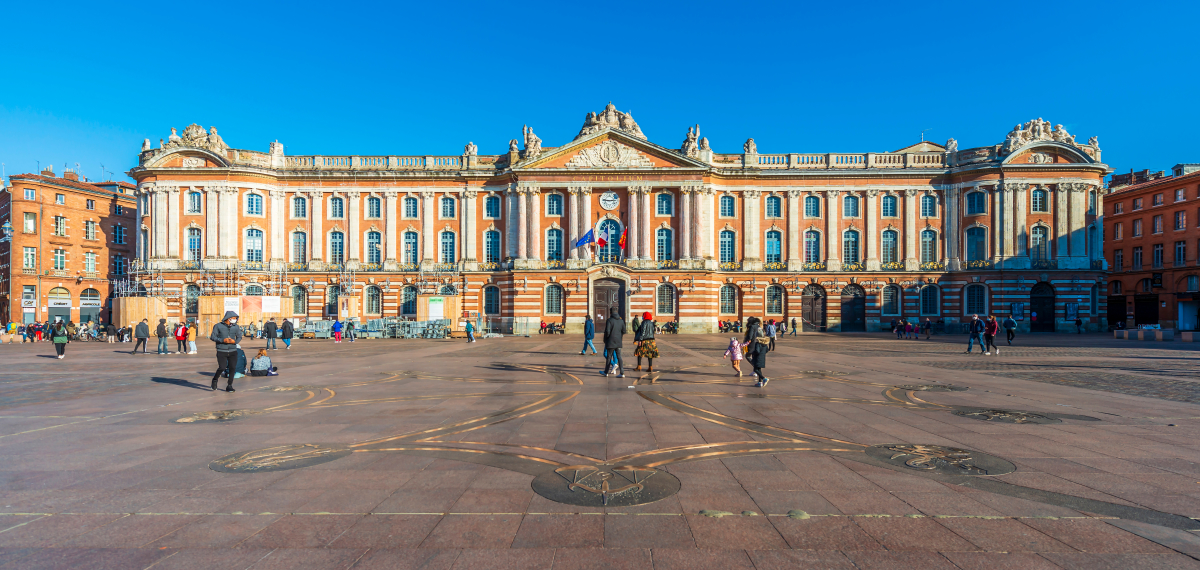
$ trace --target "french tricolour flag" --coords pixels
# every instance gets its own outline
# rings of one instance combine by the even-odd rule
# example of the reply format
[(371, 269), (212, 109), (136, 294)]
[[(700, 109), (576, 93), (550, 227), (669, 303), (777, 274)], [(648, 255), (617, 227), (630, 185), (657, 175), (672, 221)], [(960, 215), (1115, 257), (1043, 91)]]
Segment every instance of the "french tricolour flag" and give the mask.
[(606, 247), (607, 243), (610, 238), (607, 228), (602, 228), (599, 233), (597, 242), (600, 247)]

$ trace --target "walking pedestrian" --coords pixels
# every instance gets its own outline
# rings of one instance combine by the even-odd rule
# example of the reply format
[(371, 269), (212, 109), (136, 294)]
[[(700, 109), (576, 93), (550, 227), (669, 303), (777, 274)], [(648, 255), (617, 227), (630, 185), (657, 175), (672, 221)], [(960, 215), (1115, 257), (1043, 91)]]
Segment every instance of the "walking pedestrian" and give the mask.
[(177, 323), (174, 332), (174, 337), (177, 342), (177, 353), (185, 356), (188, 352), (187, 342), (188, 330), (187, 326), (183, 323)]
[(994, 349), (996, 355), (999, 355), (999, 349), (994, 343), (995, 336), (997, 336), (1000, 328), (999, 323), (994, 316), (989, 316), (985, 324), (984, 336), (985, 346), (985, 355), (991, 354), (989, 349)]
[(972, 353), (973, 345), (976, 341), (980, 345), (981, 351), (984, 350), (984, 345), (982, 335), (985, 329), (985, 324), (979, 319), (977, 314), (972, 314), (972, 321), (968, 325), (969, 340), (967, 353)]
[(1016, 333), (1017, 324), (1010, 314), (1004, 321), (1003, 325), (1006, 331), (1006, 336), (1008, 345), (1011, 345)]
[(331, 327), (331, 330), (333, 334), (335, 339), (335, 343), (340, 343), (342, 340), (342, 335), (343, 325), (336, 317)]
[(1082, 332), (1082, 327), (1083, 323), (1082, 319), (1077, 317), (1075, 321), (1075, 324), (1077, 328), (1077, 334), (1081, 334)]
[(42, 324), (35, 321), (34, 325), (34, 329), (37, 342), (42, 342), (43, 338), (43, 329)]
[(729, 346), (723, 356), (730, 359), (732, 367), (735, 372), (737, 377), (741, 377), (742, 373), (740, 369), (740, 363), (743, 359), (742, 346), (735, 337), (731, 337)]
[(266, 349), (271, 350), (277, 350), (276, 338), (278, 334), (278, 326), (275, 321), (275, 318), (270, 318), (263, 328), (263, 335), (266, 340)]
[(792, 318), (790, 326), (790, 336), (797, 336), (797, 322), (796, 318)]
[(896, 339), (901, 339), (903, 334), (903, 319), (893, 319), (892, 323), (893, 325), (893, 331), (896, 335)]
[(114, 323), (109, 322), (105, 329), (108, 344), (109, 343), (115, 343), (117, 339), (118, 334), (118, 330)]
[[(639, 329), (640, 325), (639, 316), (635, 313), (632, 318), (631, 323), (631, 328), (630, 330), (635, 332)], [(636, 338), (635, 341), (636, 343)]]
[(158, 354), (162, 355), (169, 354), (169, 348), (167, 339), (170, 335), (167, 329), (166, 323), (166, 319), (159, 319), (158, 325), (155, 332), (156, 336), (158, 339)]
[(601, 372), (605, 376), (619, 368), (620, 372), (618, 377), (625, 378), (621, 351), (623, 344), (623, 336), (625, 332), (625, 325), (617, 307), (612, 307), (603, 334), (605, 349), (604, 353), (606, 362), (605, 369)]
[(144, 355), (147, 351), (147, 344), (150, 334), (148, 323), (148, 319), (141, 319), (143, 320), (134, 327), (134, 337), (137, 341), (131, 354), (136, 354), (139, 346), (142, 348), (142, 352)]
[(51, 333), (50, 338), (54, 344), (55, 350), (57, 355), (57, 359), (63, 359), (65, 355), (65, 349), (67, 344), (70, 340), (70, 335), (68, 330), (61, 321), (56, 323)]
[(196, 321), (191, 321), (187, 327), (187, 336), (188, 354), (193, 355), (198, 353), (196, 342), (198, 335), (198, 325)]
[(294, 334), (294, 326), (290, 320), (284, 320), (281, 330), (281, 337), (284, 342), (286, 349), (290, 349), (290, 343)]
[(465, 329), (468, 341), (466, 342), (471, 343), (475, 342), (474, 333), (474, 325), (469, 319), (466, 323)]
[(932, 332), (933, 324), (930, 318), (927, 317), (921, 326), (925, 335), (926, 340), (929, 340)]
[(766, 336), (761, 324), (761, 320), (755, 317), (748, 319), (746, 333), (742, 342), (750, 347), (746, 353), (746, 361), (752, 366), (753, 372), (758, 378), (757, 387), (764, 387), (770, 379), (765, 376), (764, 370), (766, 363), (766, 357), (769, 347), (769, 337)]
[(769, 351), (774, 351), (776, 339), (778, 332), (777, 326), (774, 320), (775, 319), (771, 319), (768, 324), (766, 328), (766, 332), (768, 337), (770, 337), (769, 347)]
[(235, 376), (238, 357), (238, 343), (242, 337), (241, 328), (237, 326), (238, 314), (233, 311), (227, 311), (224, 315), (222, 321), (214, 325), (210, 338), (216, 344), (217, 370), (212, 378), (211, 385), (212, 390), (216, 392), (222, 371), (228, 374), (227, 392), (234, 392), (233, 383)]
[(355, 341), (355, 325), (353, 320), (349, 320), (346, 324), (345, 329), (345, 333), (348, 339), (351, 343)]
[(584, 330), (584, 344), (580, 354), (582, 355), (586, 354), (586, 350), (590, 347), (595, 355), (598, 352), (593, 342), (595, 334), (595, 324), (589, 312), (585, 317)]
[(635, 355), (637, 358), (637, 365), (635, 370), (641, 371), (641, 360), (644, 356), (648, 361), (648, 365), (647, 372), (653, 372), (653, 359), (658, 357), (658, 353), (655, 338), (655, 324), (649, 312), (644, 312), (640, 326), (635, 333)]

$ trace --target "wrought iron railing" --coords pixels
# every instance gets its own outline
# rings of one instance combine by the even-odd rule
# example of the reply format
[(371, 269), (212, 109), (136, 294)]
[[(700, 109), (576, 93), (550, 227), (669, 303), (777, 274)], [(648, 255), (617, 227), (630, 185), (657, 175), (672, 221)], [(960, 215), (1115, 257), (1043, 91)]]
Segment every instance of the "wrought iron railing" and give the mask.
[(382, 271), (383, 267), (381, 263), (363, 263), (358, 265), (358, 271)]
[(398, 271), (419, 271), (419, 263), (399, 263), (398, 266)]
[(325, 263), (325, 271), (332, 272), (342, 272), (345, 268), (345, 263)]
[(945, 263), (941, 261), (928, 261), (920, 264), (920, 270), (925, 271), (939, 271), (945, 269)]
[(562, 260), (547, 260), (547, 269), (566, 269), (566, 262)]
[(856, 272), (865, 271), (865, 264), (861, 262), (855, 262), (853, 263), (846, 263), (842, 265), (842, 271), (852, 272)]
[(674, 260), (658, 260), (657, 263), (657, 269), (679, 269), (678, 261)]
[(483, 262), (479, 264), (479, 271), (497, 271), (501, 270), (503, 264), (500, 262)]
[(826, 262), (807, 262), (803, 264), (803, 271), (822, 271), (826, 270), (827, 266)]
[(971, 260), (973, 261), (968, 261), (963, 264), (963, 269), (992, 269), (994, 265), (991, 260)]
[(431, 266), (430, 270), (437, 272), (454, 272), (458, 270), (458, 263), (436, 263)]
[(185, 260), (181, 262), (181, 269), (190, 270), (198, 270), (202, 268), (202, 262), (198, 260)]
[(764, 264), (764, 271), (787, 271), (787, 262), (778, 261), (776, 262), (768, 262)]
[(1031, 260), (1031, 269), (1057, 269), (1058, 264), (1056, 259), (1048, 259), (1042, 258), (1040, 259), (1035, 259)]
[(722, 271), (740, 271), (742, 268), (742, 262), (735, 262), (723, 262), (719, 264), (718, 268)]
[(304, 271), (309, 271), (309, 262), (292, 262), (287, 264), (287, 269), (289, 272)]
[(891, 262), (885, 262), (881, 264), (881, 270), (903, 270), (905, 266), (903, 262), (897, 261)]
[(265, 270), (266, 266), (265, 262), (257, 261), (238, 261), (238, 267), (243, 270)]

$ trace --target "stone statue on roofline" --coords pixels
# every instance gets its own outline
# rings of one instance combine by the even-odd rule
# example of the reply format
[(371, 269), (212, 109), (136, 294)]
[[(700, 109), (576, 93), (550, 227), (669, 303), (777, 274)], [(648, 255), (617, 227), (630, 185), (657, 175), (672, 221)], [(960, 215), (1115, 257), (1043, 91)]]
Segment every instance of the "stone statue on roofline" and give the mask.
[(756, 144), (753, 138), (749, 138), (743, 145), (743, 149), (745, 154), (758, 154)]
[(1030, 143), (1040, 141), (1052, 141), (1078, 147), (1080, 146), (1075, 137), (1067, 132), (1061, 124), (1051, 126), (1050, 122), (1039, 118), (1016, 126), (1009, 132), (1001, 149), (1002, 153), (1008, 154)]
[(223, 139), (218, 135), (216, 127), (210, 127), (210, 131), (207, 137), (207, 148), (218, 153), (222, 153), (229, 148), (223, 141)]
[(945, 147), (947, 153), (955, 153), (958, 149), (958, 144), (955, 138), (949, 138), (946, 143)]
[(523, 127), (525, 142), (524, 158), (527, 159), (535, 158), (541, 154), (541, 139), (534, 133), (532, 128), (527, 126)]
[(464, 155), (469, 156), (476, 156), (478, 151), (477, 146), (472, 142), (468, 142), (465, 146)]
[(687, 133), (680, 150), (681, 154), (688, 157), (695, 158), (698, 153), (697, 137), (698, 133), (698, 129), (694, 129), (689, 126)]
[(514, 152), (518, 152), (518, 140), (516, 139), (511, 139), (509, 143), (509, 151), (510, 153)]
[(1092, 136), (1089, 140), (1088, 144), (1093, 147), (1094, 147), (1099, 150), (1098, 141), (1098, 137), (1096, 136)]
[(623, 113), (616, 110), (615, 106), (610, 102), (601, 113), (590, 112), (586, 114), (584, 123), (579, 133), (575, 138), (577, 139), (597, 133), (605, 129), (619, 130), (629, 135), (643, 140), (647, 138), (642, 132), (630, 112)]
[(182, 143), (182, 138), (178, 134), (176, 128), (172, 127), (171, 129), (171, 133), (168, 138), (168, 145), (176, 145)]
[(149, 138), (145, 138), (142, 146), (141, 149), (142, 152), (146, 152), (152, 150), (151, 147), (150, 139)]

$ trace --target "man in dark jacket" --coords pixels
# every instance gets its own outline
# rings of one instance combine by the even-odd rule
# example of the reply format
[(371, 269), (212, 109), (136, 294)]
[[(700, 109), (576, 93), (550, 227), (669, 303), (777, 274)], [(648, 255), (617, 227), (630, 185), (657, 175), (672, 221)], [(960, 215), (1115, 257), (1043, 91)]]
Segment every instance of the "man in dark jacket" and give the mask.
[(271, 318), (264, 326), (263, 331), (264, 337), (266, 340), (266, 348), (269, 350), (277, 350), (276, 340), (278, 329), (274, 318)]
[(1007, 316), (1003, 323), (1003, 327), (1006, 329), (1007, 341), (1010, 346), (1015, 337), (1016, 332), (1017, 324), (1011, 316)]
[(593, 350), (593, 355), (598, 352), (593, 343), (593, 341), (595, 334), (595, 324), (589, 313), (585, 318), (584, 328), (585, 342), (580, 354), (583, 355), (589, 347)]
[(225, 390), (230, 393), (235, 391), (232, 386), (236, 371), (238, 343), (242, 337), (242, 330), (237, 324), (238, 314), (232, 311), (227, 311), (220, 323), (214, 325), (210, 338), (216, 345), (216, 351), (218, 368), (211, 381), (212, 390), (216, 391), (222, 371), (228, 372), (228, 382)]
[(281, 338), (283, 339), (286, 349), (290, 349), (290, 343), (294, 333), (294, 326), (290, 320), (284, 320), (281, 330)]
[(621, 369), (618, 377), (624, 378), (623, 369), (623, 362), (621, 352), (625, 330), (625, 326), (618, 309), (614, 307), (610, 312), (610, 317), (606, 323), (603, 336), (605, 348), (605, 358), (606, 364), (602, 375), (607, 376), (613, 371), (613, 358), (617, 359), (616, 366)]
[(155, 333), (158, 340), (158, 354), (169, 354), (169, 348), (168, 339), (171, 335), (166, 324), (166, 319), (160, 319)]
[(985, 347), (982, 336), (985, 329), (985, 323), (979, 319), (977, 314), (972, 316), (972, 321), (968, 324), (969, 340), (967, 353), (971, 353), (974, 343), (978, 342), (981, 347), (981, 353), (984, 351)]
[(142, 349), (143, 354), (146, 353), (147, 343), (150, 333), (147, 319), (144, 319), (134, 327), (134, 338), (137, 340), (135, 346), (131, 354), (136, 354), (139, 345)]

